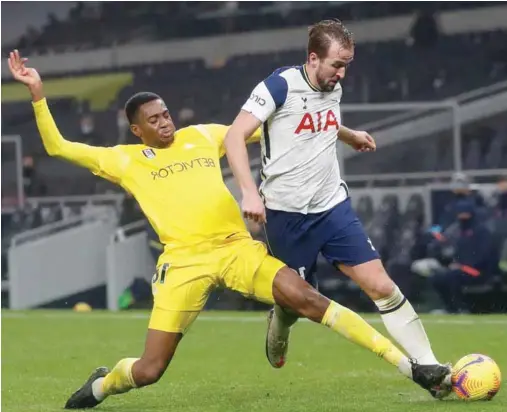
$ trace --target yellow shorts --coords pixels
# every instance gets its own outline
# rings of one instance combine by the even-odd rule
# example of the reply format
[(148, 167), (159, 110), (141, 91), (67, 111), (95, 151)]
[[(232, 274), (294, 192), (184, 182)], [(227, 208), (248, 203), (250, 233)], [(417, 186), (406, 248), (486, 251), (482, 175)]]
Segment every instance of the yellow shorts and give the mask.
[(222, 245), (211, 252), (195, 256), (192, 264), (180, 264), (168, 262), (159, 264), (152, 283), (152, 290), (154, 298), (154, 305), (148, 328), (169, 332), (184, 333), (190, 326), (204, 306), (211, 291), (219, 285), (238, 292), (247, 297), (269, 304), (273, 304), (272, 284), (277, 272), (286, 264), (268, 255), (266, 247), (262, 242), (255, 241), (249, 237), (227, 241)]

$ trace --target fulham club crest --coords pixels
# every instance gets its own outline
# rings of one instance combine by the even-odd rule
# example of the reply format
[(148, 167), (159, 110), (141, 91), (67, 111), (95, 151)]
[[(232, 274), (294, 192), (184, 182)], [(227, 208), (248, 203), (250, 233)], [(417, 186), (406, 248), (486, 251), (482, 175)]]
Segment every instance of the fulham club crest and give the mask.
[(146, 158), (151, 159), (155, 157), (155, 152), (150, 148), (146, 149), (143, 149), (142, 152)]

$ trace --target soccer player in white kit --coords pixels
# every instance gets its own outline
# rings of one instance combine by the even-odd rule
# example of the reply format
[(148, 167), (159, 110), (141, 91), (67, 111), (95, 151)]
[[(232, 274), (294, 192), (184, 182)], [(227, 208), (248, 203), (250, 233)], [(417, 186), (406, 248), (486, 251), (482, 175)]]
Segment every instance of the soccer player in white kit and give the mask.
[[(306, 63), (301, 66), (286, 67), (279, 69), (257, 85), (235, 120), (225, 139), (228, 161), (242, 192), (242, 208), (245, 217), (265, 224), (267, 239), (272, 254), (283, 261), (314, 286), (318, 284), (314, 271), (318, 254), (322, 253), (329, 262), (357, 283), (376, 304), (387, 330), (416, 363), (424, 365), (438, 364), (422, 324), (412, 306), (386, 272), (378, 254), (365, 232), (351, 205), (348, 189), (340, 174), (336, 150), (337, 138), (359, 151), (372, 151), (376, 148), (374, 140), (367, 132), (351, 130), (341, 124), (340, 105), (342, 90), (340, 83), (354, 57), (354, 44), (352, 35), (340, 21), (324, 20), (310, 27)], [(285, 365), (290, 329), (298, 317), (276, 305), (270, 314), (266, 345), (266, 355), (272, 366), (278, 368)], [(250, 171), (245, 141), (260, 125), (264, 129), (261, 141), (262, 155), (261, 185), (258, 191)], [(450, 366), (449, 375), (444, 384), (431, 391), (434, 396), (443, 397), (450, 392)]]

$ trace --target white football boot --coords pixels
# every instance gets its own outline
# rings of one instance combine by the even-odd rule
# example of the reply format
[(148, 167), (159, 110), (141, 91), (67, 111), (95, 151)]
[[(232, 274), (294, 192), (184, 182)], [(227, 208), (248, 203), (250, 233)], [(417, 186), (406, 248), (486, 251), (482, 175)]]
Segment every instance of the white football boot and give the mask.
[(266, 355), (267, 358), (272, 367), (277, 368), (283, 367), (286, 363), (291, 326), (297, 321), (298, 317), (294, 315), (290, 315), (277, 305), (272, 309), (271, 309), (268, 315), (268, 326), (265, 345)]

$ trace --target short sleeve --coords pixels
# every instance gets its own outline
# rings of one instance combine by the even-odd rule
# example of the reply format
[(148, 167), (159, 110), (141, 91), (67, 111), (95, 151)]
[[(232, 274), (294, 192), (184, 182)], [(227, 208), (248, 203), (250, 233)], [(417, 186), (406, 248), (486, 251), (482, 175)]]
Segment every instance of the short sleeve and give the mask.
[(284, 104), (287, 96), (288, 88), (286, 79), (278, 74), (273, 74), (255, 87), (246, 103), (243, 105), (242, 110), (252, 114), (259, 120), (264, 123), (276, 110)]
[[(195, 128), (210, 141), (215, 144), (218, 148), (220, 157), (224, 155), (225, 153), (224, 143), (225, 137), (230, 126), (227, 126), (219, 124), (204, 124), (200, 125), (196, 125)], [(253, 135), (247, 139), (246, 143), (250, 143), (259, 142), (261, 135), (261, 130), (260, 128), (255, 131)]]

